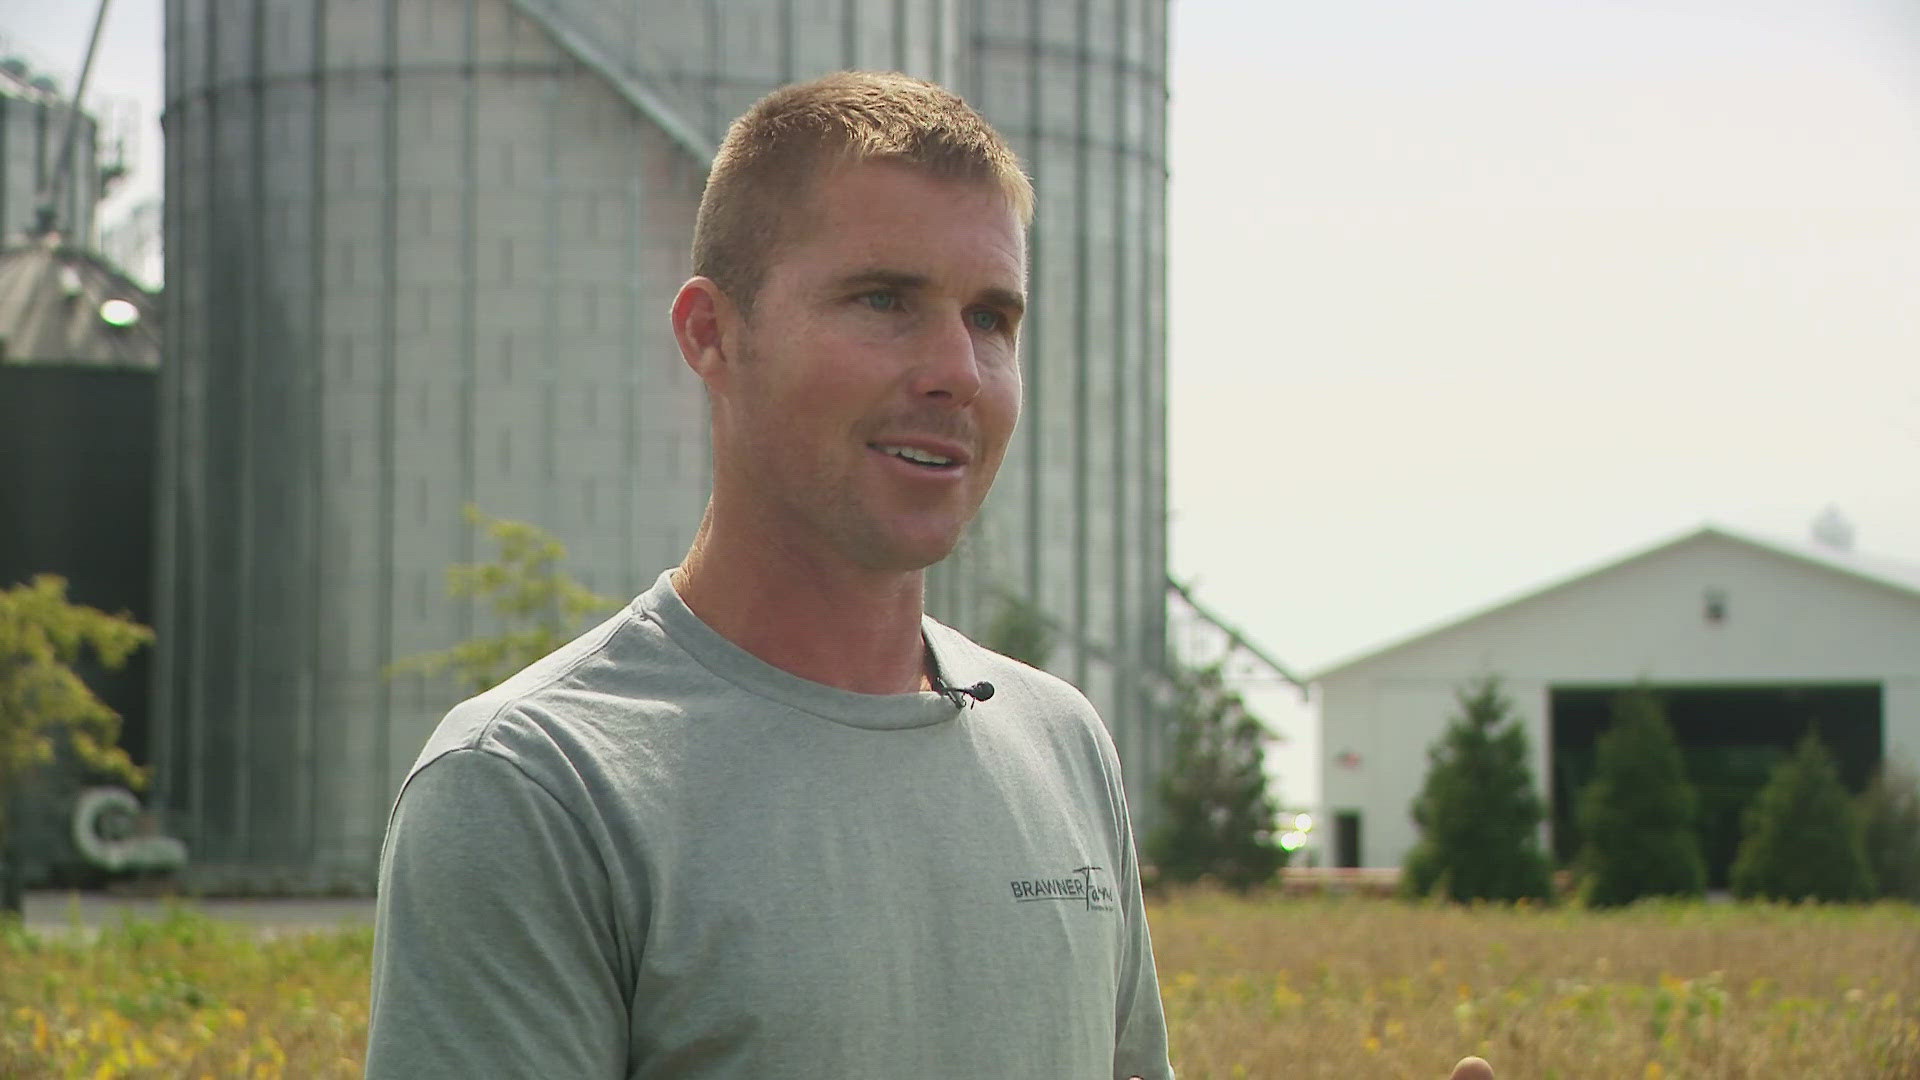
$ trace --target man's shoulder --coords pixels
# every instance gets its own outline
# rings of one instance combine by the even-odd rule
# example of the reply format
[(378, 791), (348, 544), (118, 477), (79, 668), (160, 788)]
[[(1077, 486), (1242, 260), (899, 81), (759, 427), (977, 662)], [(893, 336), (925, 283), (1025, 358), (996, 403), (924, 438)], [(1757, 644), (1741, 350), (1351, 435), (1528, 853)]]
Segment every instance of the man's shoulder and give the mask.
[(989, 721), (982, 729), (1021, 747), (1035, 761), (1043, 761), (1073, 777), (1083, 792), (1101, 792), (1113, 821), (1125, 820), (1120, 763), (1109, 731), (1086, 694), (1062, 677), (996, 652), (936, 623), (946, 647), (942, 660), (954, 660), (950, 680), (961, 685), (983, 680), (994, 685), (993, 695), (981, 706), (981, 718)]
[[(1076, 699), (1085, 703), (1085, 697), (1072, 684), (1045, 670), (994, 650), (958, 630), (929, 616), (923, 620), (924, 629), (934, 640), (943, 668), (952, 669), (942, 672), (952, 680), (966, 681), (984, 677), (1021, 685), (1033, 693), (1052, 698)], [(984, 676), (975, 674), (977, 668)]]
[(936, 634), (944, 645), (943, 676), (956, 685), (971, 685), (983, 679), (994, 687), (995, 700), (1017, 707), (1036, 721), (1050, 722), (1105, 735), (1105, 728), (1093, 704), (1080, 689), (1062, 677), (986, 647), (954, 629), (929, 618), (930, 632)]
[(602, 622), (488, 690), (459, 702), (439, 721), (413, 768), (415, 772), (451, 751), (476, 750), (507, 758), (524, 767), (539, 758), (575, 757), (610, 739), (616, 726), (628, 732), (668, 696), (665, 685), (675, 664), (687, 663), (635, 605), (626, 605)]

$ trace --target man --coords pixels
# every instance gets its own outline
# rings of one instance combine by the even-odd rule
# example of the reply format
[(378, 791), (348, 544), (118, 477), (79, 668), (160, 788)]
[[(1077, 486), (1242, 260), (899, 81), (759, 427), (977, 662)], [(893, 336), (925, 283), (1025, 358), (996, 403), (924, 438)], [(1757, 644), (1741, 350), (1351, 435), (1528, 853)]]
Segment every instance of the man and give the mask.
[(924, 569), (949, 554), (986, 495), (1017, 420), (1031, 187), (999, 135), (954, 95), (906, 76), (845, 73), (771, 94), (733, 125), (713, 165), (695, 229), (694, 273), (672, 304), (673, 334), (709, 394), (713, 451), (712, 501), (686, 559), (615, 617), (446, 717), (402, 787), (382, 858), (367, 1076), (387, 1077), (929, 1077), (1166, 1078), (1172, 1075), (1119, 763), (1087, 700), (1061, 681), (989, 652), (922, 614)]

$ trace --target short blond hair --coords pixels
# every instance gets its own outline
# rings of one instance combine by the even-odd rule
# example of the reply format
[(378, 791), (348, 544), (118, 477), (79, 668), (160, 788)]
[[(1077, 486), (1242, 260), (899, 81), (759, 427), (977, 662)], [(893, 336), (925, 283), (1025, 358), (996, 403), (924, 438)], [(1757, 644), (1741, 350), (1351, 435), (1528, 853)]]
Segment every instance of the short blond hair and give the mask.
[(808, 204), (814, 181), (832, 164), (880, 160), (910, 165), (942, 179), (970, 180), (996, 184), (1025, 228), (1032, 223), (1034, 192), (1013, 151), (987, 121), (955, 94), (935, 84), (898, 73), (846, 71), (775, 90), (734, 121), (714, 158), (696, 218), (692, 253), (694, 273), (715, 281), (743, 310), (749, 310), (778, 245), (794, 236), (796, 211)]

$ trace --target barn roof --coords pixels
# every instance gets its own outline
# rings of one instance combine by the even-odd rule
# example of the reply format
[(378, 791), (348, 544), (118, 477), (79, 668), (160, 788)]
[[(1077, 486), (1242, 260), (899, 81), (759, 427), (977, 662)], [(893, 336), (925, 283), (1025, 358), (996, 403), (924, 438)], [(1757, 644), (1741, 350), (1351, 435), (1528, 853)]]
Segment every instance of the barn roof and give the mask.
[(1815, 566), (1887, 587), (1920, 599), (1920, 563), (1818, 544), (1767, 536), (1709, 523), (1590, 568), (1508, 597), (1333, 664), (1307, 676), (1309, 683), (1339, 674), (1406, 647), (1556, 591), (1588, 581), (1625, 565), (1701, 539), (1716, 538)]

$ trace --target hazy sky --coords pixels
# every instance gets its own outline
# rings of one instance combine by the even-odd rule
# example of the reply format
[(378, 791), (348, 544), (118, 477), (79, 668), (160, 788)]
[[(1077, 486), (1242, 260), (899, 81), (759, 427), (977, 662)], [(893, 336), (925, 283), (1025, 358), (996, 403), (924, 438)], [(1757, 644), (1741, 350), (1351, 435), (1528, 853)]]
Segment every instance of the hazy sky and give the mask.
[[(1920, 17), (1893, 2), (1750, 0), (1262, 3), (1176, 3), (1172, 122), (1171, 321), (1172, 570), (1289, 664), (1308, 671), (1710, 520), (1797, 537), (1828, 502), (1855, 522), (1860, 549), (1920, 559)], [(1280, 761), (1289, 799), (1311, 801), (1314, 736), (1284, 693), (1258, 699), (1296, 740)]]
[[(1795, 537), (1830, 502), (1855, 522), (1861, 549), (1920, 561), (1920, 17), (1898, 0), (1456, 0), (1344, 0), (1336, 4), (1175, 0), (1171, 118), (1171, 521), (1174, 573), (1288, 664), (1306, 671), (1712, 519)], [(98, 88), (126, 99), (158, 80), (159, 0), (117, 0)], [(0, 30), (50, 64), (78, 66), (92, 2), (7, 0)], [(1283, 766), (1290, 800), (1310, 799), (1311, 737), (1282, 694), (1260, 698), (1295, 739)], [(147, 183), (158, 184), (158, 136), (141, 149)]]
[(1835, 503), (1856, 523), (1860, 548), (1920, 559), (1920, 26), (1890, 3), (1752, 1), (1347, 3), (1177, 3), (1171, 236), (1173, 569), (1290, 663), (1310, 670), (1459, 611), (1712, 519), (1800, 537), (1823, 504)]

